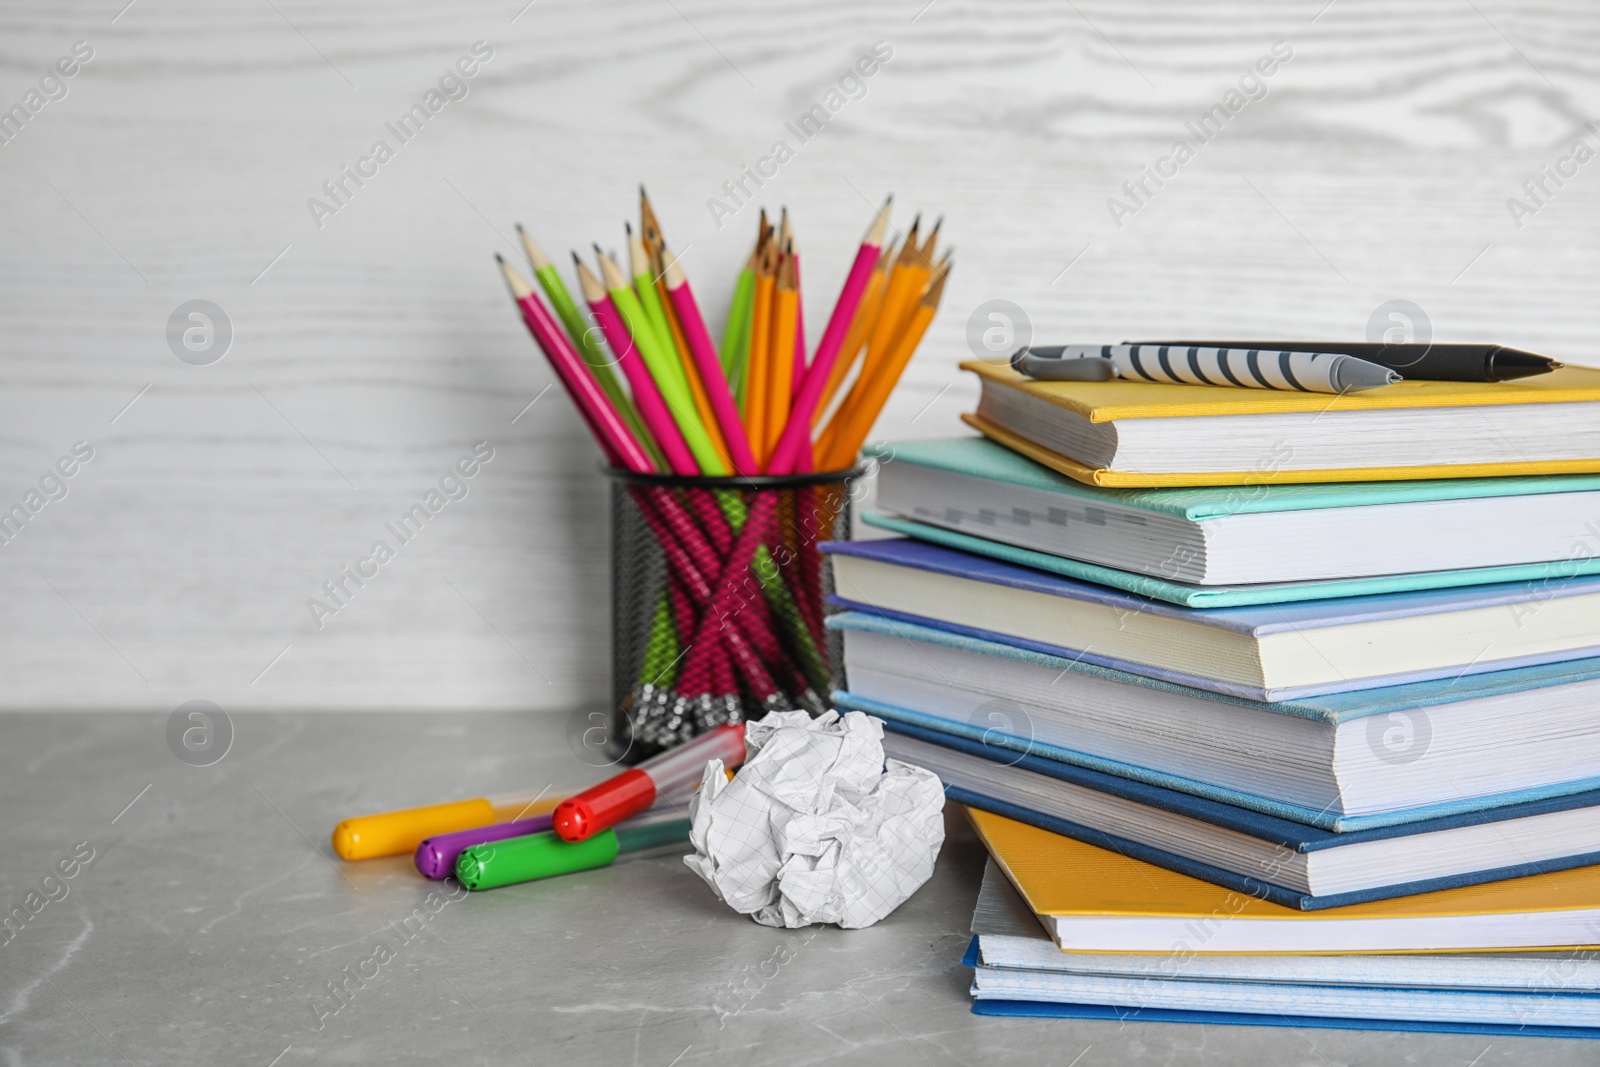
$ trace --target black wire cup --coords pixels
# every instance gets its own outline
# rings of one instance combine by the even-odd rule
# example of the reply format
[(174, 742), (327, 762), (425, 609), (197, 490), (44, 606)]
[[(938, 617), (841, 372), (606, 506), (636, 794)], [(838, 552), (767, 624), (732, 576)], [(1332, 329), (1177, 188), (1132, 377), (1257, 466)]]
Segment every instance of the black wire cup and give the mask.
[(847, 536), (852, 470), (788, 476), (713, 477), (642, 474), (608, 468), (612, 480), (613, 744), (630, 762), (678, 744), (716, 725), (759, 717), (773, 710), (825, 711), (838, 657), (823, 620), (832, 582), (818, 543)]

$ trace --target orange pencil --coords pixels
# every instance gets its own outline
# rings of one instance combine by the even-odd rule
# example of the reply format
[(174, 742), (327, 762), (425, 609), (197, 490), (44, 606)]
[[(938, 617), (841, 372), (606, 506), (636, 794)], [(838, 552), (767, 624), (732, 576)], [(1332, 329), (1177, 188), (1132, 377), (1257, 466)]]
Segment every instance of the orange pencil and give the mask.
[(758, 255), (750, 344), (748, 372), (743, 415), (752, 453), (760, 464), (764, 462), (767, 435), (766, 420), (771, 367), (768, 351), (770, 340), (774, 285), (774, 242), (769, 239)]
[(860, 381), (851, 399), (856, 401), (851, 420), (833, 440), (831, 450), (818, 464), (819, 469), (831, 470), (844, 468), (856, 457), (932, 320), (941, 300), (951, 263), (948, 255), (932, 273), (930, 282), (915, 306), (905, 329), (899, 333), (891, 349), (886, 355), (881, 371), (871, 379)]
[(921, 290), (914, 277), (914, 264), (920, 252), (918, 233), (920, 221), (919, 215), (907, 233), (893, 262), (887, 269), (884, 291), (875, 320), (867, 334), (868, 342), (861, 360), (861, 369), (852, 388), (841, 402), (821, 436), (815, 451), (817, 458), (834, 455), (841, 444), (841, 438), (858, 417), (858, 407), (868, 382), (881, 375), (887, 353)]
[(883, 302), (887, 265), (896, 257), (892, 246), (883, 249), (875, 266), (866, 291), (856, 312), (837, 359), (830, 373), (821, 398), (812, 414), (812, 425), (816, 428), (828, 410), (840, 388), (847, 379), (865, 345), (867, 338), (875, 323)]
[(888, 273), (886, 293), (877, 320), (870, 335), (862, 372), (863, 377), (876, 374), (888, 349), (920, 292), (920, 287), (914, 277), (916, 263), (919, 257), (918, 228), (921, 220), (915, 220), (902, 245), (900, 252)]
[[(806, 371), (807, 361), (800, 258), (786, 206), (782, 211), (779, 230), (780, 245), (786, 252), (792, 267), (797, 306), (796, 321), (794, 336), (790, 390), (791, 397), (798, 393)], [(782, 421), (787, 422), (787, 410)]]
[(792, 395), (792, 365), (785, 355), (794, 351), (799, 309), (795, 262), (792, 252), (786, 250), (779, 265), (774, 290), (775, 307), (769, 350), (772, 367), (769, 379), (767, 414), (764, 427), (765, 441), (761, 457), (764, 468), (770, 461), (784, 428), (788, 424)]

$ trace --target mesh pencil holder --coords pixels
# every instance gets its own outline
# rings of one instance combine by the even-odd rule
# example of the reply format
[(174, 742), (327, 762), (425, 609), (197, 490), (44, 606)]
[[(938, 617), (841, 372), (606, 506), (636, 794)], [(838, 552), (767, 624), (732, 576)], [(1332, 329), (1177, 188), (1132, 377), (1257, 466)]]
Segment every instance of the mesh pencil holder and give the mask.
[(822, 618), (831, 580), (817, 543), (847, 535), (851, 480), (860, 472), (856, 469), (822, 474), (724, 478), (639, 474), (608, 468), (612, 484), (613, 745), (629, 763), (680, 743), (718, 724), (758, 718), (772, 710), (825, 711), (836, 656)]

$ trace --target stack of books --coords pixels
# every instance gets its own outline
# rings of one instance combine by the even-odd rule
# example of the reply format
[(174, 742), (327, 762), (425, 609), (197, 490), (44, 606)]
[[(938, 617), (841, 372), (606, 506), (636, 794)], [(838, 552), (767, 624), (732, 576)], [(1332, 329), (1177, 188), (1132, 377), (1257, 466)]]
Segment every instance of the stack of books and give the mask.
[[(1504, 384), (1413, 382), (1341, 397), (1123, 382), (1038, 382), (982, 362), (983, 400), (968, 421), (986, 436), (881, 446), (877, 508), (862, 518), (900, 538), (831, 544), (836, 630), (843, 631), (845, 687), (834, 702), (884, 719), (886, 754), (933, 770), (970, 813), (1009, 889), (991, 879), (974, 925), (975, 1010), (1001, 1013), (1255, 1022), (1600, 1035), (1600, 984), (1585, 952), (1600, 936), (1600, 370), (1571, 369)], [(1029, 921), (1005, 926), (996, 899)]]

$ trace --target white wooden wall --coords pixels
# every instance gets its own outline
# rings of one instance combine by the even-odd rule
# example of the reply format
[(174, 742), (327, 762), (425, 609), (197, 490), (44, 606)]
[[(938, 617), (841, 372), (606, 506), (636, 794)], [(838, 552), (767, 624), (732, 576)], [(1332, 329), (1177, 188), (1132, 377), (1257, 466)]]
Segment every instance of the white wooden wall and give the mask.
[[(95, 455), (0, 553), (0, 705), (21, 708), (171, 708), (190, 698), (243, 708), (566, 708), (607, 691), (606, 502), (595, 451), (566, 402), (548, 373), (509, 307), (491, 260), (521, 219), (551, 251), (616, 243), (643, 179), (717, 324), (754, 228), (753, 208), (718, 229), (705, 200), (782, 138), (797, 152), (762, 193), (797, 216), (811, 322), (821, 323), (873, 203), (891, 189), (904, 209), (942, 213), (959, 262), (941, 315), (879, 428), (884, 436), (952, 434), (973, 390), (955, 374), (971, 312), (1004, 297), (1026, 309), (1037, 337), (1099, 341), (1141, 334), (1363, 335), (1372, 310), (1394, 298), (1420, 305), (1439, 339), (1489, 338), (1599, 364), (1600, 161), (1588, 162), (1517, 226), (1506, 200), (1565, 155), (1600, 109), (1600, 8), (1581, 2), (1314, 0), (1196, 4), (1154, 0), (744, 4), (687, 0), (437, 2), (256, 0), (9, 0), (0, 10), (0, 107), (10, 108), (80, 39), (94, 57), (0, 152), (0, 508), (16, 503), (79, 440)], [(481, 439), (496, 456), (430, 525), (319, 631), (305, 603)], [(476, 78), (318, 229), (305, 203), (385, 132), (477, 40), (494, 50)], [(1106, 206), (1278, 41), (1294, 50), (1251, 101), (1118, 228)], [(221, 305), (236, 333), (226, 357), (206, 367), (181, 363), (166, 344), (168, 316), (193, 298)], [(784, 129), (880, 40), (894, 55), (817, 137), (802, 146)]]

